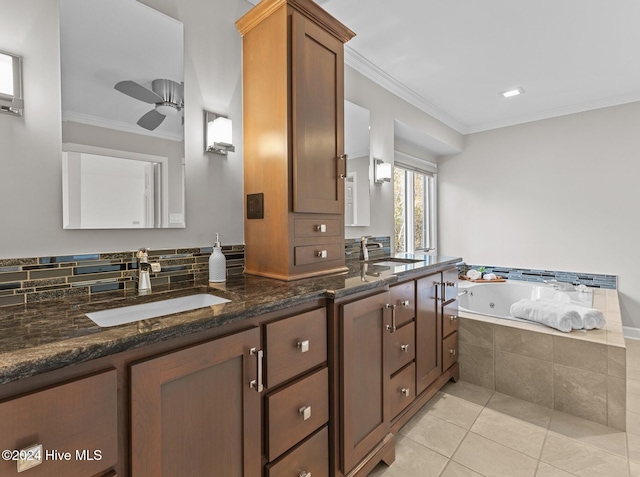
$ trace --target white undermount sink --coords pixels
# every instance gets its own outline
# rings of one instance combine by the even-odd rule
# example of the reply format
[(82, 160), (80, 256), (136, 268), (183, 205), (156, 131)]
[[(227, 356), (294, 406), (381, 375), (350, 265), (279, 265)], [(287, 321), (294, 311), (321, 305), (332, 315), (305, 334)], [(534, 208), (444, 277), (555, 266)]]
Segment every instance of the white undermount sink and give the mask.
[(230, 300), (205, 293), (194, 295), (157, 301), (143, 304), (126, 306), (89, 313), (85, 315), (101, 327), (110, 327), (163, 316), (176, 313), (189, 311), (223, 303), (230, 302)]

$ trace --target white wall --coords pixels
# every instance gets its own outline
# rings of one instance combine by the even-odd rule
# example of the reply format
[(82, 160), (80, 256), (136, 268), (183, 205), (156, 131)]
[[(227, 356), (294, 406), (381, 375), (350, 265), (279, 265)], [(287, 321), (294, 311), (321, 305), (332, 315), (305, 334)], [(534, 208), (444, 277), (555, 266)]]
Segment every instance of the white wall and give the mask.
[[(23, 119), (0, 113), (0, 197), (3, 221), (0, 231), (0, 259), (53, 254), (130, 250), (145, 246), (153, 248), (202, 246), (212, 244), (217, 231), (223, 234), (223, 243), (243, 243), (241, 63), (241, 39), (233, 23), (252, 6), (244, 0), (145, 0), (144, 3), (183, 22), (185, 33), (185, 108), (186, 229), (94, 231), (94, 230), (62, 230), (62, 187), (58, 2), (54, 0), (31, 0), (23, 2), (0, 0), (0, 11), (7, 20), (0, 29), (0, 49), (23, 56), (23, 78), (25, 109)], [(237, 151), (226, 157), (203, 153), (203, 108), (230, 116), (234, 121), (234, 139)]]
[(440, 253), (461, 256), (469, 263), (618, 275), (623, 321), (626, 326), (640, 327), (640, 280), (636, 250), (640, 242), (640, 188), (637, 181), (640, 176), (640, 102), (469, 135), (463, 153), (440, 160), (439, 187)]

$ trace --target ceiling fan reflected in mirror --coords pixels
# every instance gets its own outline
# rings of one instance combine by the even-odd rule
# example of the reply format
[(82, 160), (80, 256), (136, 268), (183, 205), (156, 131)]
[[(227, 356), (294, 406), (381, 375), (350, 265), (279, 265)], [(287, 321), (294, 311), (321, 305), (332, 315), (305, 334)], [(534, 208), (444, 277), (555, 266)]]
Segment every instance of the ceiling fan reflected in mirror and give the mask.
[(119, 82), (113, 87), (117, 90), (133, 98), (143, 102), (155, 105), (155, 108), (143, 115), (137, 122), (138, 125), (148, 130), (153, 131), (163, 122), (166, 116), (178, 114), (184, 108), (183, 97), (183, 88), (182, 84), (166, 79), (156, 79), (152, 81), (152, 88), (149, 89), (133, 81), (129, 80)]

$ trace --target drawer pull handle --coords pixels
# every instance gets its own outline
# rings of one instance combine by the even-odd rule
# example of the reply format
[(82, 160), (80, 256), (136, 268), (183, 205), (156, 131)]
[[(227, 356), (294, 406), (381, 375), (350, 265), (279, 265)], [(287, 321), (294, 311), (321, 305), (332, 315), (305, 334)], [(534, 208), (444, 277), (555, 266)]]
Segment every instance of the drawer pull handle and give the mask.
[(402, 352), (408, 353), (409, 349), (409, 344), (402, 344), (400, 347)]
[(250, 355), (253, 356), (255, 355), (257, 358), (257, 380), (250, 381), (250, 388), (255, 389), (258, 393), (262, 392), (264, 388), (263, 383), (263, 365), (262, 367), (264, 351), (262, 350), (258, 350), (255, 348), (250, 348)]
[(312, 476), (311, 472), (303, 471), (299, 474), (299, 477), (310, 477)]
[(42, 444), (36, 444), (17, 451), (16, 461), (17, 465), (17, 472), (19, 473), (40, 465), (43, 461), (43, 448)]
[(402, 388), (401, 390), (401, 394), (405, 396), (405, 397), (409, 397), (410, 395), (410, 389), (408, 388)]
[(311, 406), (304, 406), (299, 409), (299, 413), (303, 418), (303, 420), (308, 420), (311, 416)]
[(327, 227), (326, 224), (319, 224), (321, 225), (316, 225), (316, 231), (319, 232), (323, 233), (327, 231)]
[(451, 281), (447, 281), (445, 285), (448, 287), (455, 287), (456, 285), (456, 283)]
[(452, 322), (457, 320), (458, 318), (458, 316), (454, 315), (450, 315), (450, 321), (452, 321)]
[(328, 254), (327, 255), (327, 250), (319, 250), (321, 251), (317, 251), (316, 256), (320, 258), (327, 258)]
[(302, 353), (308, 352), (310, 347), (310, 343), (309, 340), (305, 340), (297, 343), (297, 348), (301, 350), (299, 351)]
[(386, 304), (384, 308), (391, 309), (392, 313), (392, 324), (390, 325), (386, 325), (386, 330), (387, 330), (391, 333), (395, 332), (397, 328), (396, 327), (396, 309), (397, 305)]
[(456, 355), (456, 349), (449, 349), (449, 353), (454, 356)]

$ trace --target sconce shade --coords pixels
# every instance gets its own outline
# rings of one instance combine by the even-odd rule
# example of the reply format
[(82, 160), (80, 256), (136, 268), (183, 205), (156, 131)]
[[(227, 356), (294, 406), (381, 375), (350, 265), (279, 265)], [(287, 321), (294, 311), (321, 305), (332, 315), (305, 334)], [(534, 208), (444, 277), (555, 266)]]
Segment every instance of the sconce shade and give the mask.
[(386, 163), (379, 159), (374, 159), (374, 179), (375, 183), (381, 184), (385, 182), (391, 182), (391, 177), (392, 169), (390, 163)]
[(205, 111), (206, 151), (224, 155), (235, 151), (235, 146), (233, 145), (232, 132), (232, 122), (229, 118)]
[(14, 114), (12, 115), (22, 116), (23, 107), (21, 69), (21, 58), (17, 56), (0, 51), (0, 112)]

